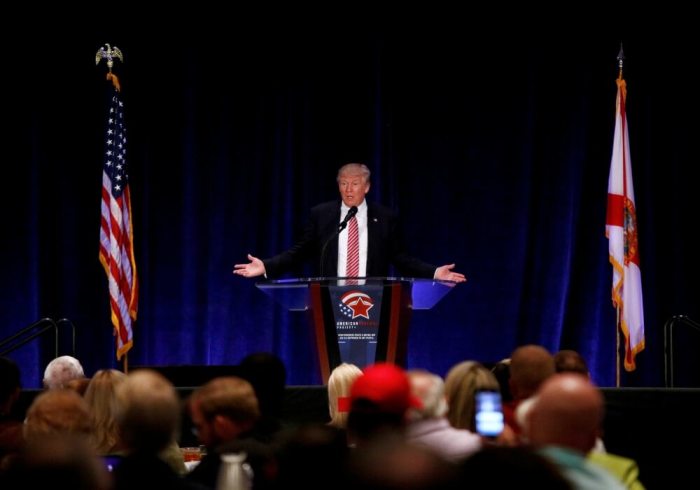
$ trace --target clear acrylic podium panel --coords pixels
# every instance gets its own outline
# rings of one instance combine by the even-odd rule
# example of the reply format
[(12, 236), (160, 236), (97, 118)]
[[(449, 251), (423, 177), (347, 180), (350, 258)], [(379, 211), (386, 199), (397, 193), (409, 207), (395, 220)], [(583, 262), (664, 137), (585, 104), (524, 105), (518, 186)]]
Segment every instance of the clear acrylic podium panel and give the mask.
[(429, 279), (394, 277), (362, 278), (351, 278), (333, 277), (331, 278), (301, 278), (274, 280), (265, 281), (256, 283), (256, 286), (285, 308), (291, 311), (304, 311), (309, 309), (311, 302), (309, 285), (318, 283), (327, 286), (375, 285), (380, 286), (388, 285), (398, 282), (411, 287), (411, 310), (425, 310), (430, 309), (442, 299), (456, 284), (455, 282)]

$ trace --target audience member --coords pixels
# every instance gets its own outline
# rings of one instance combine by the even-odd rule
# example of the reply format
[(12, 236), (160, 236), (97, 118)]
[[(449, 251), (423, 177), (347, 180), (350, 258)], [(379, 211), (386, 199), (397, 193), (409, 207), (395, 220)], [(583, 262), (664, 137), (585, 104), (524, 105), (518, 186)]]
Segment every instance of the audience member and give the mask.
[[(448, 406), (448, 412), (447, 417), (452, 427), (476, 433), (476, 392), (481, 391), (499, 391), (499, 384), (492, 372), (476, 361), (462, 361), (451, 368), (445, 380), (445, 394)], [(513, 445), (518, 443), (514, 433), (509, 425), (504, 423), (504, 428), (501, 434), (492, 442), (501, 445)]]
[(116, 387), (126, 380), (126, 375), (120, 371), (111, 369), (97, 371), (90, 382), (84, 397), (90, 409), (93, 431), (93, 442), (97, 453), (101, 455), (120, 454), (124, 453), (125, 447), (120, 438), (118, 425), (115, 419), (116, 403)]
[(539, 387), (544, 381), (555, 373), (553, 356), (542, 346), (530, 344), (516, 348), (511, 355), (510, 372), (510, 389), (513, 396), (513, 401), (503, 404), (504, 418), (506, 422), (517, 434), (521, 434), (521, 428), (517, 421), (516, 410), (519, 404), (536, 393)]
[(126, 451), (126, 455), (114, 470), (114, 490), (153, 490), (154, 488), (189, 489), (202, 488), (184, 480), (158, 455), (177, 439), (177, 431), (180, 427), (181, 407), (179, 398), (172, 384), (160, 374), (150, 369), (140, 369), (128, 374), (127, 378), (116, 387), (116, 406), (115, 415)]
[(358, 377), (362, 375), (362, 371), (357, 365), (346, 363), (342, 363), (334, 368), (329, 377), (327, 386), (329, 407), (330, 420), (329, 425), (341, 429), (346, 429), (349, 409), (350, 393), (350, 389), (353, 383)]
[(542, 346), (530, 344), (519, 347), (514, 350), (511, 356), (510, 371), (510, 382), (512, 395), (516, 401), (525, 399), (533, 395), (538, 389), (543, 381), (554, 374), (554, 361), (552, 355)]
[(347, 489), (380, 490), (449, 490), (459, 488), (457, 467), (442, 458), (428, 448), (407, 443), (403, 438), (385, 434), (371, 440), (360, 450), (352, 451), (348, 464)]
[(82, 365), (77, 359), (71, 356), (66, 355), (53, 359), (47, 366), (44, 373), (43, 384), (46, 389), (65, 388), (70, 380), (79, 379), (85, 377)]
[(24, 442), (22, 421), (16, 418), (13, 414), (13, 408), (20, 394), (21, 389), (20, 372), (19, 368), (13, 360), (5, 357), (0, 357), (0, 470), (2, 470), (5, 457), (15, 454), (20, 450)]
[(464, 361), (457, 364), (450, 369), (445, 379), (445, 394), (448, 406), (448, 419), (453, 427), (467, 430), (475, 434), (475, 393), (480, 390), (499, 390), (498, 382), (493, 374), (477, 361)]
[(412, 395), (410, 383), (408, 377), (403, 369), (395, 365), (387, 363), (376, 363), (365, 368), (362, 375), (357, 378), (351, 387), (350, 396), (350, 409), (347, 428), (349, 441), (352, 446), (364, 445), (374, 438), (388, 433), (403, 437), (406, 423), (407, 410), (412, 407), (421, 408), (420, 401)]
[(4, 490), (17, 490), (50, 488), (54, 490), (111, 490), (111, 480), (107, 471), (101, 460), (95, 455), (86, 438), (63, 434), (47, 434), (39, 440), (32, 441), (13, 459), (11, 467), (4, 473), (0, 473), (0, 487)]
[[(278, 472), (275, 481), (275, 488), (286, 489), (302, 488), (315, 489), (334, 487), (342, 487), (342, 483), (347, 479), (345, 466), (349, 452), (346, 435), (344, 430), (329, 425), (315, 424), (306, 424), (291, 430), (282, 437), (277, 457)], [(333, 482), (339, 483), (334, 486)]]
[(622, 483), (606, 470), (587, 459), (586, 455), (594, 448), (604, 413), (604, 401), (601, 393), (586, 377), (572, 372), (553, 375), (542, 384), (529, 411), (524, 429), (529, 442), (558, 466), (564, 475), (575, 488), (623, 489)]
[(572, 372), (581, 374), (585, 376), (590, 377), (589, 369), (585, 360), (579, 353), (573, 350), (565, 350), (567, 349), (556, 352), (554, 356), (555, 370), (557, 373), (566, 372)]
[(636, 461), (632, 459), (617, 455), (599, 451), (594, 449), (588, 452), (587, 459), (600, 466), (616, 477), (622, 482), (623, 486), (629, 490), (645, 490), (644, 486), (639, 479), (639, 469)]
[[(98, 454), (106, 456), (124, 456), (127, 449), (121, 438), (119, 427), (116, 418), (117, 401), (116, 394), (117, 387), (126, 380), (126, 375), (120, 371), (111, 369), (97, 371), (90, 382), (85, 396), (86, 401), (90, 407), (93, 427), (93, 441)], [(175, 438), (159, 453), (160, 458), (168, 464), (177, 474), (183, 475), (187, 472), (183, 457)]]
[[(590, 378), (589, 371), (585, 361), (581, 355), (577, 352), (572, 350), (561, 350), (553, 356), (556, 373), (567, 372), (571, 372), (578, 373)], [(516, 425), (520, 430), (523, 427), (529, 410), (535, 398), (531, 396), (517, 404), (514, 415)], [(606, 452), (605, 444), (600, 436), (598, 436), (593, 451), (604, 453)], [(525, 437), (521, 433), (521, 438)]]
[(200, 442), (206, 446), (207, 452), (198, 465), (187, 475), (187, 479), (211, 488), (216, 487), (221, 463), (221, 455), (246, 452), (246, 462), (253, 470), (253, 489), (261, 489), (269, 487), (274, 477), (273, 470), (273, 452), (267, 442), (257, 439), (254, 431), (260, 415), (258, 401), (251, 383), (239, 377), (230, 376), (215, 378), (197, 389), (191, 394), (188, 405), (190, 415)]
[(411, 408), (408, 413), (409, 422), (406, 431), (407, 441), (428, 447), (447, 460), (455, 462), (463, 459), (477, 451), (481, 448), (481, 438), (476, 434), (465, 429), (457, 429), (451, 426), (446, 416), (448, 407), (444, 392), (444, 383), (441, 377), (424, 370), (412, 370), (408, 372), (413, 394), (422, 404), (422, 408)]
[(27, 442), (39, 444), (48, 436), (70, 434), (90, 440), (92, 433), (89, 408), (84, 399), (74, 391), (66, 389), (49, 389), (37, 395), (28, 409), (24, 425), (24, 436)]
[(255, 430), (255, 438), (265, 442), (272, 442), (282, 429), (281, 416), (284, 401), (286, 381), (286, 369), (282, 360), (272, 353), (261, 352), (248, 355), (240, 362), (241, 377), (249, 382), (253, 388), (257, 399), (260, 416), (256, 423)]
[(505, 358), (495, 364), (491, 369), (499, 384), (502, 401), (504, 403), (511, 402), (513, 398), (510, 389), (510, 358)]
[(464, 483), (460, 488), (491, 489), (532, 489), (567, 490), (573, 488), (556, 466), (545, 457), (535, 452), (531, 448), (524, 446), (505, 447), (501, 446), (485, 446), (482, 450), (467, 459), (460, 466), (461, 478)]
[[(590, 379), (590, 373), (585, 359), (577, 352), (573, 350), (560, 350), (554, 355), (555, 369), (556, 373), (570, 372), (582, 374)], [(596, 439), (596, 444), (592, 452), (606, 453), (606, 447), (600, 434)], [(530, 408), (526, 406), (527, 401), (520, 404), (516, 411), (516, 418), (519, 423), (526, 417), (519, 412), (525, 412)], [(614, 455), (611, 455), (611, 459), (614, 459)]]

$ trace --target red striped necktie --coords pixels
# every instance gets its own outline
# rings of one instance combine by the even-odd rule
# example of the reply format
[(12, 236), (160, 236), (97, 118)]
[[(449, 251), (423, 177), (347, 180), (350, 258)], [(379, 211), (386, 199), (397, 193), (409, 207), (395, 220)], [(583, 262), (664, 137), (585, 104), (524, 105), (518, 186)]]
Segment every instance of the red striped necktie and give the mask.
[(359, 233), (357, 219), (353, 216), (348, 223), (348, 233), (346, 276), (349, 277), (359, 277)]

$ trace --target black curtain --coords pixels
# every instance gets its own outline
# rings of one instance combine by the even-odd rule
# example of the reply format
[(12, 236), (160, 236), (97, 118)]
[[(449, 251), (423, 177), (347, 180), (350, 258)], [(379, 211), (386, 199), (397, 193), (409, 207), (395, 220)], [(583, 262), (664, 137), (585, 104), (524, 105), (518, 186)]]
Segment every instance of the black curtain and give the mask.
[[(409, 342), (409, 367), (425, 367), (441, 375), (462, 359), (497, 362), (523, 343), (580, 350), (590, 364), (594, 380), (603, 387), (615, 385), (616, 336), (605, 228), (606, 193), (613, 137), (618, 49), (624, 40), (629, 95), (627, 106), (639, 228), (647, 347), (637, 358), (638, 370), (621, 378), (624, 385), (660, 386), (664, 379), (663, 323), (673, 314), (700, 318), (698, 301), (700, 262), (690, 239), (697, 217), (694, 171), (698, 104), (675, 69), (695, 54), (680, 38), (657, 39), (596, 32), (538, 40), (469, 34), (431, 24), (428, 29), (365, 27), (333, 22), (247, 26), (240, 19), (232, 29), (195, 36), (183, 27), (93, 29), (62, 41), (60, 52), (49, 49), (52, 30), (20, 33), (4, 66), (4, 229), (0, 305), (0, 339), (41, 317), (68, 318), (77, 326), (77, 354), (89, 373), (115, 364), (106, 279), (97, 259), (103, 138), (108, 86), (104, 66), (93, 66), (94, 53), (107, 41), (119, 46), (127, 60), (115, 66), (123, 84), (137, 264), (141, 287), (130, 365), (233, 364), (254, 351), (272, 351), (286, 361), (289, 384), (321, 384), (311, 331), (304, 315), (286, 312), (248, 281), (230, 274), (235, 263), (246, 261), (247, 252), (265, 258), (290, 246), (314, 204), (337, 197), (335, 175), (340, 164), (363, 161), (373, 170), (369, 198), (395, 208), (401, 214), (411, 252), (437, 264), (453, 263), (470, 278), (431, 310), (414, 313)], [(47, 342), (38, 342), (10, 354), (22, 364), (24, 386), (37, 386), (48, 358)], [(692, 341), (676, 356), (694, 356)]]

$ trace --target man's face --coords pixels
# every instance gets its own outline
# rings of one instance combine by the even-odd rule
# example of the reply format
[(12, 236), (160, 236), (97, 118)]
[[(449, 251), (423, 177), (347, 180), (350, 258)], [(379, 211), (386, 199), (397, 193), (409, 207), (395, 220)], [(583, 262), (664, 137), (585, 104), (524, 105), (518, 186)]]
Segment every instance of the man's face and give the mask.
[(198, 403), (194, 402), (190, 407), (190, 416), (198, 438), (201, 443), (207, 446), (212, 446), (218, 442), (218, 438), (216, 436), (216, 432), (211, 421), (206, 420), (199, 407)]
[(370, 188), (369, 182), (366, 182), (362, 175), (358, 174), (344, 174), (346, 173), (340, 175), (338, 182), (339, 190), (342, 199), (346, 206), (350, 207), (355, 206), (359, 206), (363, 201)]

